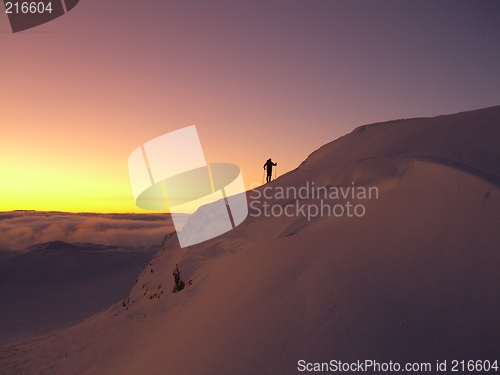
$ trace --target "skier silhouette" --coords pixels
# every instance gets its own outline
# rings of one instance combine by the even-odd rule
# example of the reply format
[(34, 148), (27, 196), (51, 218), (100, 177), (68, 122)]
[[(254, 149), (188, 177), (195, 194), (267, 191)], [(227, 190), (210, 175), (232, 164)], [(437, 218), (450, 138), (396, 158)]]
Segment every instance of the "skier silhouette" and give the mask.
[(266, 162), (263, 167), (267, 172), (266, 183), (271, 181), (272, 177), (272, 168), (273, 166), (277, 166), (277, 163), (273, 163), (271, 158), (269, 158)]

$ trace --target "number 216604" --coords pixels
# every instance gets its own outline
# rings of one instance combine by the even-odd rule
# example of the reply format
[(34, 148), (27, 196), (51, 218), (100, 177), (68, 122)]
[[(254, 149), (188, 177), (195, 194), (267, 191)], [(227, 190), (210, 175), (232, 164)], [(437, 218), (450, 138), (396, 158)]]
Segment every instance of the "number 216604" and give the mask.
[(46, 12), (51, 13), (52, 11), (52, 7), (51, 2), (45, 4), (42, 2), (6, 2), (6, 13), (10, 14), (13, 13), (25, 13), (23, 14), (32, 13), (30, 14), (37, 13), (42, 13)]

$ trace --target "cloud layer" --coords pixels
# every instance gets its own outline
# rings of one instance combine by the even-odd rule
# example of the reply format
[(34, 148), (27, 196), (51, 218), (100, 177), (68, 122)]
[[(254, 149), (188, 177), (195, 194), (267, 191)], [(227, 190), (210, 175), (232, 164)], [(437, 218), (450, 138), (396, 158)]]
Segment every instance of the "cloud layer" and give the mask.
[(175, 230), (169, 214), (107, 214), (85, 213), (44, 212), (30, 211), (13, 211), (11, 212), (0, 212), (0, 250), (21, 250), (34, 244), (59, 240), (71, 243), (82, 242), (89, 242), (107, 245), (128, 246), (148, 246), (160, 244), (165, 235)]

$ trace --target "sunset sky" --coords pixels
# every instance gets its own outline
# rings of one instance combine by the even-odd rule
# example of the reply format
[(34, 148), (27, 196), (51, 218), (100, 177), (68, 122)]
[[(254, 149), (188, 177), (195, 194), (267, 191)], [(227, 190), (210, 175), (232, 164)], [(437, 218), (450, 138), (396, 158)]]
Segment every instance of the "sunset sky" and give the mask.
[(402, 118), (432, 116), (500, 105), (500, 1), (225, 1), (81, 0), (71, 12), (49, 23), (15, 34), (11, 32), (4, 6), (0, 8), (0, 210), (51, 210), (75, 212), (147, 212), (135, 206), (129, 180), (127, 160), (132, 151), (149, 140), (179, 128), (196, 125), (207, 162), (232, 162), (241, 167), (246, 187), (262, 181), (262, 165), (269, 157), (278, 162), (278, 175), (294, 169), (314, 150), (363, 124)]

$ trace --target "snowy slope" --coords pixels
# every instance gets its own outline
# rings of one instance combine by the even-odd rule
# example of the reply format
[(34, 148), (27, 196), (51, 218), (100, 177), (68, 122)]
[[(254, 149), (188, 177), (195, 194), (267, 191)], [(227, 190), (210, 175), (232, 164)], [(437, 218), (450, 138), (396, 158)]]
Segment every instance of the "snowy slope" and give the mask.
[[(301, 187), (308, 183), (329, 187), (378, 187), (378, 199), (350, 200), (364, 205), (366, 213), (363, 217), (325, 216), (308, 219), (299, 215), (275, 217), (249, 217), (237, 228), (220, 237), (186, 249), (180, 249), (175, 234), (166, 237), (160, 250), (142, 273), (126, 299), (71, 329), (0, 348), (0, 370), (9, 374), (295, 374), (299, 360), (310, 362), (366, 360), (434, 363), (438, 360), (498, 359), (500, 351), (500, 322), (497, 317), (500, 310), (500, 196), (500, 106), (487, 109), (428, 119), (401, 120), (364, 126), (312, 153), (300, 167), (265, 187)], [(182, 291), (174, 294), (172, 272), (177, 263), (184, 282), (193, 281)], [(283, 207), (296, 201), (273, 197), (265, 202)], [(320, 204), (319, 200), (310, 195), (298, 200), (305, 205)], [(259, 194), (248, 192), (249, 202)]]
[(123, 298), (134, 284), (138, 274), (150, 261), (158, 247), (129, 247), (107, 246), (89, 243), (70, 244), (62, 241), (54, 241), (30, 246), (23, 251), (0, 252), (0, 339), (0, 343), (12, 342), (21, 338), (56, 329), (65, 328), (80, 322)]

